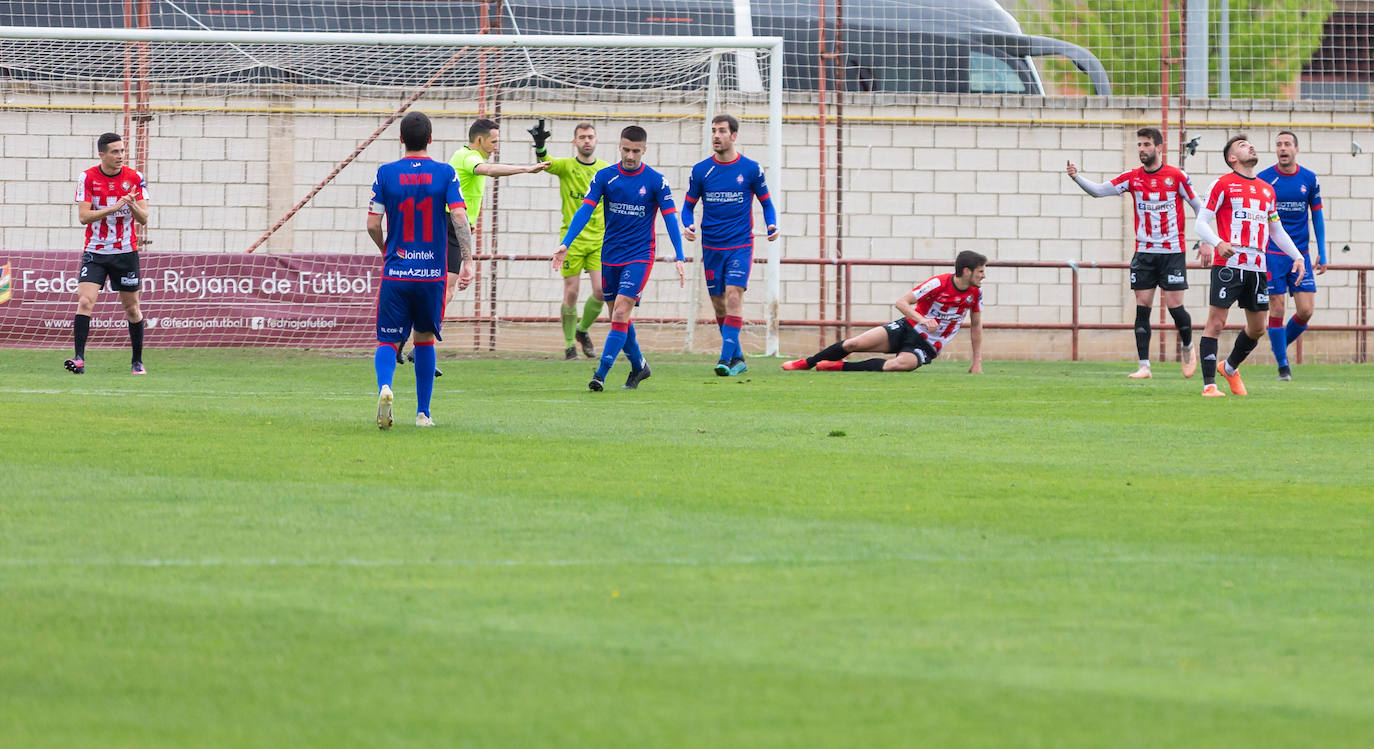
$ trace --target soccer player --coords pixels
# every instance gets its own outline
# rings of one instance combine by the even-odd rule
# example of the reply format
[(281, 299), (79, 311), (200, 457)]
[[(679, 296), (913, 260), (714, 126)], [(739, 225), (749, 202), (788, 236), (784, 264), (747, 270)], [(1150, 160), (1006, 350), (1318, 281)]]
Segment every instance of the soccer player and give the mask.
[[(1299, 149), (1297, 136), (1292, 131), (1281, 131), (1276, 138), (1277, 164), (1260, 172), (1258, 177), (1273, 186), (1279, 215), (1285, 230), (1302, 255), (1305, 273), (1300, 284), (1289, 259), (1271, 240), (1266, 251), (1269, 268), (1268, 294), (1269, 298), (1268, 336), (1278, 367), (1278, 380), (1291, 381), (1291, 373), (1286, 350), (1305, 330), (1313, 314), (1316, 288), (1315, 276), (1324, 273), (1326, 263), (1325, 232), (1319, 183), (1316, 175), (1310, 170), (1298, 165), (1296, 160)], [(1309, 210), (1318, 253), (1317, 264), (1313, 265), (1309, 251)], [(1294, 298), (1295, 312), (1285, 325), (1283, 318), (1285, 310), (1285, 296), (1290, 292)]]
[(656, 214), (661, 213), (676, 254), (675, 266), (681, 286), (685, 286), (685, 269), (679, 223), (666, 177), (641, 162), (646, 151), (647, 133), (642, 127), (632, 125), (621, 130), (619, 147), (620, 163), (598, 172), (552, 259), (553, 269), (560, 268), (571, 246), (588, 223), (596, 206), (604, 201), (606, 221), (602, 250), (602, 290), (604, 298), (612, 305), (611, 328), (604, 343), (598, 368), (588, 386), (591, 391), (603, 391), (605, 377), (623, 349), (632, 369), (622, 389), (633, 390), (652, 373), (640, 350), (631, 317), (638, 303), (654, 262), (655, 238), (653, 227)]
[[(563, 296), (560, 316), (564, 337), (566, 361), (577, 359), (577, 344), (587, 358), (594, 358), (596, 354), (589, 330), (604, 308), (601, 271), (601, 255), (604, 226), (604, 209), (598, 204), (583, 231), (571, 246), (560, 270), (563, 280)], [(595, 127), (589, 122), (579, 122), (574, 129), (573, 146), (576, 154), (571, 157), (551, 158), (544, 145), (552, 133), (545, 128), (545, 121), (541, 119), (531, 132), (538, 161), (548, 163), (548, 173), (558, 177), (562, 203), (562, 222), (559, 234), (566, 233), (589, 188), (593, 177), (611, 164), (594, 156), (598, 141)], [(577, 305), (581, 273), (585, 269), (592, 286), (591, 295), (586, 301), (579, 320)]]
[(738, 119), (724, 113), (713, 117), (711, 131), (713, 156), (698, 163), (692, 169), (683, 210), (684, 236), (690, 241), (696, 241), (697, 231), (693, 210), (698, 200), (702, 201), (701, 232), (703, 267), (708, 290), (722, 340), (721, 354), (714, 370), (718, 376), (738, 375), (748, 370), (739, 341), (742, 324), (742, 296), (748, 284), (754, 244), (752, 198), (757, 197), (762, 208), (769, 242), (779, 237), (776, 214), (760, 164), (739, 154), (735, 148), (739, 127)]
[[(791, 371), (815, 368), (824, 371), (912, 371), (933, 361), (958, 331), (966, 314), (970, 318), (972, 355), (969, 373), (981, 374), (982, 306), (981, 285), (985, 277), (987, 258), (980, 253), (964, 250), (956, 256), (953, 273), (939, 274), (919, 284), (894, 302), (902, 318), (833, 344), (810, 357), (784, 362), (781, 368)], [(895, 353), (893, 358), (872, 358), (861, 361), (843, 361), (847, 355), (856, 352)]]
[(125, 147), (121, 135), (107, 132), (98, 137), (97, 144), (100, 163), (86, 170), (78, 181), (75, 199), (81, 224), (86, 227), (81, 267), (79, 273), (77, 312), (74, 319), (74, 356), (64, 361), (64, 366), (74, 374), (84, 374), (84, 356), (91, 323), (91, 315), (99, 293), (106, 284), (117, 293), (127, 321), (132, 351), (131, 370), (132, 375), (143, 375), (147, 372), (142, 360), (145, 325), (139, 304), (141, 279), (138, 252), (138, 225), (146, 226), (149, 217), (147, 184), (141, 173), (124, 165)]
[[(541, 163), (523, 166), (486, 163), (499, 149), (499, 125), (492, 120), (484, 118), (474, 121), (468, 130), (469, 143), (457, 150), (448, 163), (456, 170), (469, 213), (469, 227), (475, 226), (479, 216), (487, 178), (496, 178), (518, 174), (541, 172), (548, 166)], [(445, 310), (451, 301), (455, 290), (463, 290), (467, 285), (458, 286), (456, 264), (450, 261), (447, 286), (444, 299)], [(456, 249), (457, 237), (449, 233), (449, 245), (451, 250)], [(471, 258), (467, 254), (461, 264), (466, 266)]]
[[(1224, 159), (1233, 171), (1216, 180), (1195, 223), (1197, 234), (1216, 250), (1211, 272), (1209, 315), (1200, 344), (1204, 384), (1202, 395), (1209, 397), (1224, 397), (1213, 381), (1217, 372), (1218, 336), (1226, 321), (1230, 306), (1236, 302), (1246, 312), (1246, 325), (1238, 334), (1232, 352), (1219, 368), (1232, 393), (1243, 396), (1247, 393), (1237, 368), (1255, 347), (1264, 330), (1268, 307), (1266, 248), (1270, 240), (1295, 263), (1296, 284), (1300, 284), (1305, 273), (1301, 254), (1286, 233), (1277, 211), (1274, 187), (1255, 176), (1254, 168), (1258, 161), (1255, 149), (1244, 135), (1235, 135), (1227, 141), (1222, 151)], [(1211, 252), (1203, 248), (1204, 261)]]
[[(374, 360), (378, 389), (377, 424), (380, 429), (391, 429), (394, 395), (391, 387), (396, 367), (396, 354), (411, 328), (414, 332), (415, 375), (417, 390), (417, 427), (433, 427), (430, 404), (435, 375), (435, 340), (440, 339), (448, 279), (447, 224), (453, 223), (463, 264), (455, 280), (459, 288), (465, 288), (473, 278), (471, 259), (472, 240), (459, 181), (453, 167), (429, 158), (428, 149), (432, 139), (432, 124), (426, 115), (415, 110), (401, 119), (400, 132), (405, 150), (403, 158), (380, 167), (374, 180), (366, 227), (369, 235), (385, 257), (377, 306), (377, 347)], [(383, 239), (383, 214), (386, 218), (386, 235)]]
[(1183, 204), (1188, 203), (1196, 216), (1201, 207), (1188, 175), (1181, 170), (1163, 162), (1163, 135), (1157, 128), (1148, 127), (1137, 130), (1138, 157), (1142, 166), (1119, 175), (1106, 183), (1095, 183), (1083, 177), (1073, 162), (1067, 162), (1067, 175), (1092, 197), (1102, 197), (1130, 192), (1135, 201), (1136, 249), (1131, 261), (1130, 280), (1136, 299), (1135, 335), (1139, 368), (1127, 377), (1134, 379), (1148, 379), (1152, 377), (1149, 355), (1151, 332), (1150, 316), (1156, 286), (1161, 289), (1164, 302), (1176, 326), (1182, 348), (1182, 375), (1188, 379), (1196, 372), (1198, 357), (1192, 343), (1191, 317), (1183, 305), (1184, 292), (1187, 288)]

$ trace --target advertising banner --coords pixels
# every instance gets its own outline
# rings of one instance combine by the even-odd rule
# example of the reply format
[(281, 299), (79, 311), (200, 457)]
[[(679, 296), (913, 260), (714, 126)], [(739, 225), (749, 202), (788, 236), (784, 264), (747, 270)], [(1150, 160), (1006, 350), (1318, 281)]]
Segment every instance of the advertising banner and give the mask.
[[(239, 346), (311, 348), (368, 349), (375, 344), (375, 308), (382, 262), (380, 254), (251, 255), (240, 253), (194, 253), (140, 252), (140, 307), (147, 323), (145, 335), (149, 348)], [(0, 250), (0, 348), (70, 348), (81, 264), (80, 251), (21, 251)], [(128, 346), (127, 323), (117, 293), (103, 287), (92, 315), (90, 348)]]

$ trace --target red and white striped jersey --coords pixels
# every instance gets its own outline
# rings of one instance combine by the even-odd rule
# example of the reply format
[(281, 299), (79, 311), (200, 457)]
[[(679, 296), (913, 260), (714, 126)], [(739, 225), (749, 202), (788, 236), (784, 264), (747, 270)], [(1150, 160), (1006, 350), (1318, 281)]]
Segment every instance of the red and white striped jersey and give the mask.
[[(148, 200), (146, 183), (142, 174), (126, 165), (114, 178), (104, 174), (99, 164), (84, 171), (76, 188), (75, 202), (90, 202), (92, 209), (100, 209), (115, 204), (124, 194), (132, 194), (136, 200)], [(136, 221), (130, 208), (126, 206), (98, 221), (86, 225), (84, 249), (88, 252), (99, 254), (116, 254), (137, 251)]]
[(1136, 251), (1143, 253), (1180, 253), (1185, 251), (1184, 226), (1184, 204), (1196, 198), (1189, 176), (1178, 168), (1165, 164), (1152, 173), (1142, 167), (1123, 173), (1109, 182), (1120, 193), (1131, 192), (1135, 202), (1135, 217)]
[(961, 291), (953, 284), (954, 273), (945, 273), (933, 277), (914, 287), (911, 293), (916, 311), (927, 318), (933, 318), (940, 322), (940, 327), (933, 333), (913, 320), (908, 320), (926, 339), (936, 351), (940, 351), (946, 343), (954, 337), (968, 312), (982, 312), (981, 288), (973, 286)]
[(1218, 254), (1214, 256), (1214, 265), (1263, 272), (1267, 271), (1265, 252), (1269, 239), (1268, 221), (1278, 218), (1275, 194), (1271, 185), (1258, 178), (1247, 178), (1233, 172), (1218, 179), (1211, 189), (1205, 207), (1215, 213), (1215, 227), (1220, 238), (1233, 246), (1235, 253), (1224, 260)]

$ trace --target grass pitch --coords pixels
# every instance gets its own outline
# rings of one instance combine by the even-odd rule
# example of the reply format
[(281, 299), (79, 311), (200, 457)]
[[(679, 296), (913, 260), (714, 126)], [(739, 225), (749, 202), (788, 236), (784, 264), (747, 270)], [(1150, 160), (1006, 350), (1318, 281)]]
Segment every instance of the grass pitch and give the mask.
[(370, 357), (217, 351), (151, 351), (147, 378), (129, 376), (125, 351), (96, 351), (83, 377), (61, 370), (62, 353), (4, 351), (0, 362), (0, 732), (6, 746), (652, 746), (1085, 746), (1372, 746), (1374, 736), (1374, 378), (1365, 366), (1298, 366), (1293, 383), (1278, 384), (1267, 366), (1243, 368), (1252, 396), (1211, 400), (1167, 365), (1148, 383), (1125, 380), (1129, 365), (988, 363), (979, 378), (946, 361), (914, 374), (782, 373), (774, 360), (754, 359), (745, 378), (714, 378), (705, 358), (653, 356), (654, 375), (636, 392), (587, 393), (591, 364), (538, 360), (442, 360), (431, 430), (414, 429), (411, 368), (399, 370), (396, 429), (377, 431)]

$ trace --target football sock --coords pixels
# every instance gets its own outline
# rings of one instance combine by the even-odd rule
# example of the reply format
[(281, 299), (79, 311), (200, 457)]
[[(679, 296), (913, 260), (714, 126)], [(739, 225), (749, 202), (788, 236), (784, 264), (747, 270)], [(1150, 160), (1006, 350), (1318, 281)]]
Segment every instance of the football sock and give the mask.
[(814, 355), (806, 359), (808, 366), (813, 368), (819, 361), (832, 361), (844, 359), (847, 354), (843, 347), (843, 341), (832, 344)]
[(379, 343), (374, 355), (374, 366), (376, 373), (378, 392), (384, 385), (391, 386), (396, 368), (395, 356), (398, 348), (395, 344), (387, 343)]
[(720, 325), (722, 341), (720, 360), (728, 362), (739, 355), (739, 338), (742, 319), (736, 316), (725, 316)]
[(883, 358), (874, 358), (861, 361), (847, 361), (843, 363), (842, 371), (883, 371), (883, 366), (887, 360)]
[(639, 346), (637, 342), (637, 337), (635, 328), (632, 322), (627, 325), (625, 341), (623, 345), (623, 352), (630, 363), (632, 371), (638, 371), (644, 367), (644, 360)]
[(1217, 365), (1218, 339), (1214, 337), (1209, 337), (1204, 335), (1200, 339), (1199, 345), (1204, 385), (1214, 384)]
[(565, 342), (565, 347), (569, 347), (573, 346), (574, 338), (574, 332), (578, 322), (576, 306), (563, 304), (560, 309), (560, 316)]
[(1309, 320), (1301, 318), (1295, 314), (1289, 321), (1285, 328), (1287, 343), (1291, 344), (1298, 339), (1307, 328)]
[(604, 301), (598, 300), (594, 297), (591, 297), (586, 300), (583, 307), (581, 319), (577, 326), (577, 330), (584, 332), (588, 331), (600, 315), (605, 305)]
[(604, 380), (622, 350), (628, 335), (628, 323), (611, 322), (611, 326), (604, 343), (599, 365), (595, 375), (599, 379)]
[(412, 349), (415, 356), (415, 374), (417, 390), (417, 412), (432, 416), (430, 409), (431, 398), (435, 381), (435, 373), (437, 357), (433, 341), (421, 343), (417, 342)]
[(1250, 337), (1243, 329), (1237, 335), (1233, 349), (1226, 362), (1229, 368), (1226, 372), (1233, 373), (1238, 368), (1258, 344), (1258, 339)]
[(1287, 350), (1288, 342), (1287, 333), (1281, 317), (1269, 316), (1268, 320), (1267, 335), (1278, 367), (1288, 367)]
[(145, 325), (145, 320), (141, 319), (136, 323), (129, 323), (129, 333), (132, 351), (132, 355), (131, 362), (142, 362)]
[(1174, 321), (1179, 337), (1180, 343), (1183, 348), (1189, 348), (1192, 344), (1192, 336), (1191, 317), (1184, 307), (1181, 305), (1176, 307), (1168, 308), (1168, 311)]
[(88, 315), (77, 314), (74, 319), (74, 338), (75, 358), (84, 359), (84, 353), (89, 332), (91, 319)]
[(1142, 364), (1149, 361), (1149, 345), (1151, 334), (1151, 330), (1149, 318), (1152, 307), (1137, 305), (1134, 327), (1134, 332), (1137, 349), (1138, 357)]

